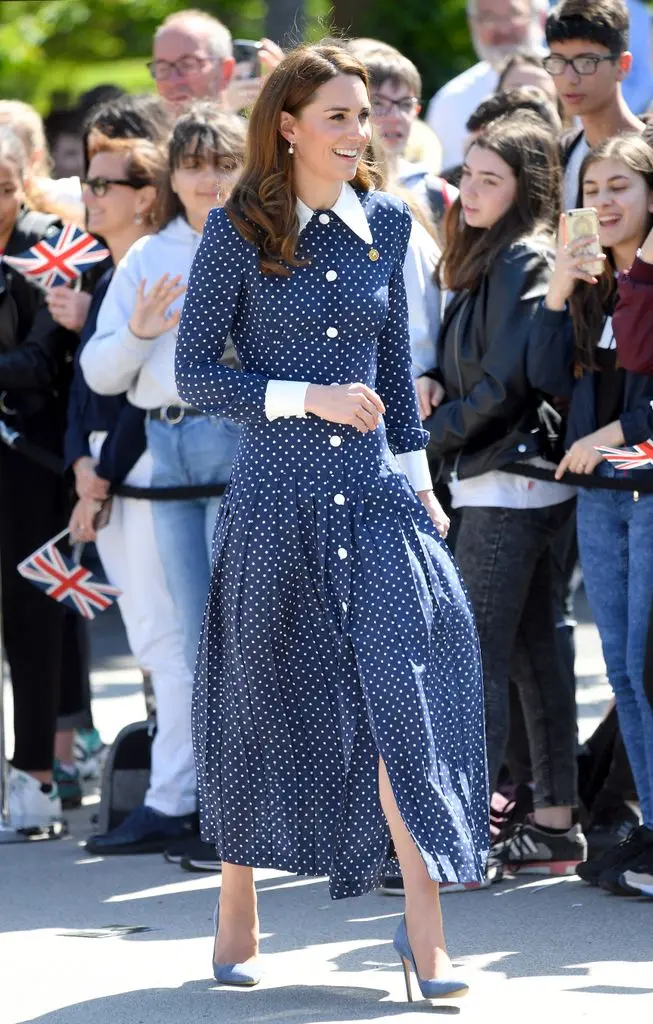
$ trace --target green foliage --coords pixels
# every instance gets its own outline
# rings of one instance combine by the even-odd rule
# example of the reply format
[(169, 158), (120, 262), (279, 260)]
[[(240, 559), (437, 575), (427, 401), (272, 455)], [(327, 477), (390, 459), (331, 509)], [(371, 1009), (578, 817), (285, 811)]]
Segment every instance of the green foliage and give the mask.
[(423, 78), (423, 95), (426, 100), (446, 81), (472, 64), (476, 59), (471, 43), (465, 14), (466, 6), (465, 0), (364, 0), (341, 0), (335, 7), (336, 20), (339, 26), (349, 30), (349, 34), (378, 38), (397, 47), (416, 64)]
[[(113, 83), (134, 92), (152, 88), (144, 63), (151, 52), (151, 40), (156, 27), (170, 13), (194, 5), (221, 18), (236, 37), (259, 38), (264, 32), (267, 0), (14, 0), (0, 3), (0, 95), (24, 99), (35, 104), (41, 112), (47, 112), (53, 103), (71, 103), (80, 93), (100, 83)], [(395, 45), (414, 60), (424, 76), (424, 97), (430, 96), (436, 87), (473, 61), (465, 19), (465, 0), (305, 0), (308, 38), (315, 39), (328, 32), (331, 23), (351, 34), (375, 36)]]

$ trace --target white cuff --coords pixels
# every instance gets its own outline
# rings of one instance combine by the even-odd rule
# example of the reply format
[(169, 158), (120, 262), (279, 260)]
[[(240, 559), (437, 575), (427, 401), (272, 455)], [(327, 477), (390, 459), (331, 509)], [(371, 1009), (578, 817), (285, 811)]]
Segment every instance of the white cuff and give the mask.
[(401, 470), (406, 476), (413, 489), (417, 492), (432, 489), (432, 482), (425, 449), (420, 451), (405, 453), (397, 455), (396, 458)]
[(269, 421), (282, 417), (298, 417), (302, 418), (306, 417), (305, 404), (305, 398), (309, 383), (292, 381), (284, 381), (270, 380), (267, 385), (265, 399), (265, 414)]

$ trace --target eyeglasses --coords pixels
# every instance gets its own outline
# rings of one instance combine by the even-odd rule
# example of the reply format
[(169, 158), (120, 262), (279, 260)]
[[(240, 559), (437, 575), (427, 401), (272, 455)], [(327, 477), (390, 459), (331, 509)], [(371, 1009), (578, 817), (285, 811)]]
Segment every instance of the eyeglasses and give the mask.
[(87, 180), (82, 183), (83, 187), (87, 187), (91, 191), (93, 195), (99, 198), (104, 197), (111, 185), (118, 185), (130, 187), (138, 190), (147, 186), (150, 182), (124, 179), (114, 179), (102, 177), (96, 177)]
[(420, 101), (416, 96), (406, 97), (396, 100), (381, 94), (377, 94), (371, 98), (371, 109), (373, 114), (380, 116), (390, 115), (396, 106), (398, 112), (407, 115), (413, 114)]
[(543, 59), (543, 68), (553, 77), (559, 77), (565, 73), (567, 66), (571, 66), (576, 73), (581, 76), (590, 76), (595, 74), (600, 63), (607, 62), (613, 62), (619, 60), (620, 54), (612, 54), (604, 56), (599, 56), (590, 54), (582, 55), (569, 59), (557, 54), (551, 54)]
[(215, 63), (215, 58), (189, 56), (183, 57), (176, 61), (152, 60), (146, 65), (153, 79), (157, 81), (167, 81), (172, 77), (173, 69), (178, 77), (192, 77), (201, 73), (206, 63)]

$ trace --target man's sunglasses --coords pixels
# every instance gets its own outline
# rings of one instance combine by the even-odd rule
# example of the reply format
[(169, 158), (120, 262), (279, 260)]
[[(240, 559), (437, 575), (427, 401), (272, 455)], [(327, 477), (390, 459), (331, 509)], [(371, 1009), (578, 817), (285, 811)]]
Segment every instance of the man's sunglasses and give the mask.
[(103, 177), (93, 177), (85, 180), (82, 184), (86, 187), (98, 198), (104, 197), (111, 185), (119, 185), (139, 189), (146, 187), (150, 183), (146, 181), (140, 181), (125, 179), (115, 179)]

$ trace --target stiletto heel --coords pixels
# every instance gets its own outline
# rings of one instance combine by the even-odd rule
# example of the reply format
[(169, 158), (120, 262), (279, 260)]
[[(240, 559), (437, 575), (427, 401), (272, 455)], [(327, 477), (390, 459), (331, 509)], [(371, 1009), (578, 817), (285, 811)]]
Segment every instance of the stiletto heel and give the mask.
[[(226, 964), (218, 964), (212, 958), (213, 973), (215, 980), (220, 984), (241, 987), (254, 987), (260, 982), (262, 974), (258, 958), (244, 963)], [(218, 910), (216, 905), (213, 918), (214, 928), (214, 949), (218, 926)]]
[(404, 974), (407, 997), (407, 1001), (412, 1004), (413, 1001), (412, 990), (410, 962), (402, 957), (402, 963)]
[(394, 947), (400, 957), (404, 972), (408, 1002), (413, 1002), (411, 983), (411, 967), (414, 971), (423, 998), (429, 1000), (451, 998), (460, 998), (468, 994), (469, 987), (466, 983), (450, 979), (423, 979), (419, 976), (407, 933), (405, 917), (402, 918), (393, 942)]

